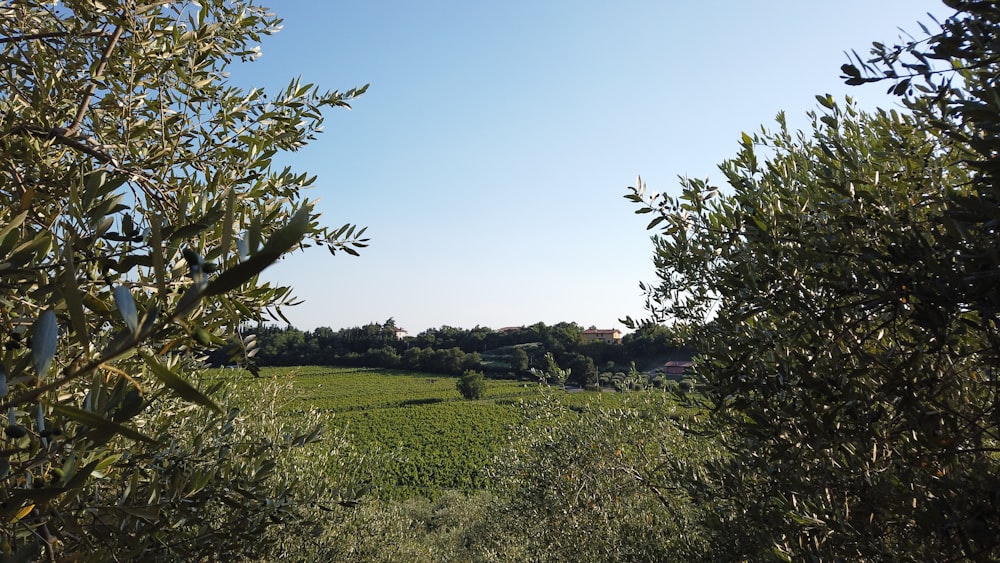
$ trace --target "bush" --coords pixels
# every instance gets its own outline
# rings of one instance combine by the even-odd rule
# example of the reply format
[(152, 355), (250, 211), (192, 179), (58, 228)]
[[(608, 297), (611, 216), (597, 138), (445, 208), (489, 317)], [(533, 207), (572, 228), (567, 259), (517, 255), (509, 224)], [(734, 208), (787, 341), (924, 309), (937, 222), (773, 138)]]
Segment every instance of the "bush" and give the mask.
[(687, 561), (716, 559), (704, 533), (706, 519), (711, 517), (711, 504), (688, 497), (677, 485), (690, 477), (685, 468), (697, 467), (713, 453), (712, 440), (684, 433), (674, 419), (682, 418), (672, 400), (665, 393), (626, 395), (619, 409), (605, 410), (590, 406), (569, 408), (551, 396), (529, 407), (537, 418), (515, 429), (510, 444), (492, 466), (496, 498), (470, 536), (474, 553), (484, 560), (567, 561)]
[(224, 414), (184, 404), (180, 399), (165, 399), (156, 414), (146, 419), (144, 430), (160, 440), (156, 444), (133, 444), (128, 451), (102, 459), (98, 467), (104, 477), (86, 482), (73, 497), (60, 501), (61, 511), (49, 517), (48, 529), (73, 529), (74, 533), (62, 535), (61, 545), (67, 554), (84, 554), (95, 560), (145, 560), (160, 561), (230, 559), (278, 560), (296, 554), (324, 551), (325, 538), (338, 536), (335, 523), (365, 491), (367, 460), (352, 449), (343, 433), (328, 433), (329, 419), (312, 410), (289, 419), (280, 415), (283, 398), (291, 396), (289, 382), (257, 380), (248, 385), (245, 371), (227, 371), (222, 377), (210, 375), (203, 380), (215, 387), (218, 402), (226, 406)]
[(478, 371), (468, 370), (458, 379), (456, 387), (463, 397), (468, 400), (477, 400), (483, 397), (486, 389), (486, 385), (483, 373)]

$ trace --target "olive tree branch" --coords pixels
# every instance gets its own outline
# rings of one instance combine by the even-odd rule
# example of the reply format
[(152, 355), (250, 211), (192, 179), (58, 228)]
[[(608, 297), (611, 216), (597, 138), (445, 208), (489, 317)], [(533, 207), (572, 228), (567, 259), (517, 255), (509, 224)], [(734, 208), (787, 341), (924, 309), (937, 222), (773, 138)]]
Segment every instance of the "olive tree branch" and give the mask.
[[(52, 32), (36, 33), (4, 37), (0, 37), (0, 44), (4, 44), (35, 40), (40, 39), (47, 39), (67, 37), (77, 35), (67, 31), (60, 31), (58, 32)], [(79, 34), (76, 36), (83, 37), (100, 37), (109, 35), (104, 31), (93, 31)]]
[(123, 32), (123, 27), (119, 24), (115, 29), (101, 57), (101, 59), (91, 79), (90, 83), (78, 108), (77, 113), (73, 121), (64, 133), (68, 136), (72, 136), (82, 123), (86, 112), (96, 90), (98, 78), (102, 76), (109, 60), (112, 52), (117, 44)]
[(99, 149), (99, 145), (88, 143), (83, 138), (70, 136), (71, 132), (67, 129), (55, 127), (47, 129), (36, 125), (26, 124), (21, 124), (13, 127), (6, 133), (0, 135), (0, 139), (9, 135), (28, 135), (41, 138), (50, 139), (60, 144), (88, 155), (100, 163), (110, 165), (119, 171), (128, 174), (132, 180), (139, 184), (144, 192), (162, 205), (176, 209), (176, 205), (157, 189), (155, 181), (142, 171), (134, 169), (130, 170), (119, 165), (111, 155)]

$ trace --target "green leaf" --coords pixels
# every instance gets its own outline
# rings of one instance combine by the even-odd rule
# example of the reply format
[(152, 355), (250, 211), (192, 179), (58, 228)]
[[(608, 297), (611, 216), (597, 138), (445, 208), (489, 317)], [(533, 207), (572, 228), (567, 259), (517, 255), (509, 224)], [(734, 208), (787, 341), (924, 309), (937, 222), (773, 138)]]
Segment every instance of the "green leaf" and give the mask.
[(191, 402), (208, 407), (217, 412), (222, 414), (222, 410), (218, 404), (198, 390), (189, 383), (158, 361), (150, 353), (143, 351), (138, 351), (153, 372), (155, 376), (182, 398)]
[(109, 361), (125, 354), (131, 355), (137, 343), (136, 335), (132, 330), (124, 329), (111, 336), (110, 343), (101, 351), (101, 357), (103, 361)]
[(100, 459), (92, 461), (83, 467), (71, 472), (69, 471), (66, 472), (67, 479), (66, 484), (66, 489), (74, 489), (82, 487), (100, 462)]
[(222, 256), (224, 260), (229, 254), (232, 243), (233, 231), (233, 224), (235, 220), (236, 196), (236, 188), (230, 188), (226, 198), (225, 215), (223, 222), (223, 228), (221, 244)]
[(177, 304), (173, 315), (183, 315), (197, 304), (204, 295), (202, 288), (196, 284), (187, 289)]
[(36, 257), (47, 253), (51, 247), (52, 240), (47, 232), (42, 232), (35, 236), (35, 238), (20, 245), (12, 251), (8, 259), (9, 262), (16, 266), (21, 266), (27, 263), (35, 261)]
[(150, 307), (139, 321), (138, 328), (136, 333), (137, 339), (142, 339), (147, 337), (154, 331), (159, 314), (159, 307), (154, 305)]
[(860, 77), (860, 71), (852, 64), (845, 64), (841, 66), (841, 70), (845, 76), (849, 77), (858, 78)]
[(180, 227), (169, 235), (169, 240), (174, 241), (188, 239), (193, 237), (208, 229), (210, 225), (206, 223), (194, 223), (192, 224), (188, 224)]
[(751, 218), (754, 223), (761, 231), (765, 232), (769, 231), (768, 225), (759, 217), (755, 215), (751, 217)]
[(76, 276), (72, 245), (65, 254), (66, 265), (63, 275), (64, 294), (72, 328), (77, 341), (83, 350), (90, 350), (90, 344), (89, 329), (84, 308), (83, 301)]
[(824, 107), (828, 109), (834, 109), (835, 105), (834, 100), (832, 96), (828, 94), (824, 95), (816, 95), (817, 101)]
[(50, 309), (43, 312), (35, 323), (31, 344), (33, 364), (38, 378), (42, 380), (47, 376), (56, 353), (58, 337), (58, 327), (55, 312)]
[(138, 315), (136, 305), (129, 289), (124, 286), (119, 285), (114, 287), (114, 299), (118, 310), (127, 326), (134, 332), (138, 326)]
[(84, 425), (115, 434), (124, 436), (137, 441), (141, 441), (149, 443), (157, 443), (155, 440), (131, 428), (104, 418), (96, 413), (84, 410), (64, 404), (54, 403), (49, 404), (53, 413), (61, 415), (74, 420)]
[(44, 488), (16, 489), (8, 489), (4, 504), (6, 506), (0, 507), (0, 515), (16, 511), (23, 503), (26, 500), (36, 503), (42, 503), (53, 499), (71, 490), (65, 487), (46, 487)]
[(205, 289), (204, 296), (219, 295), (237, 288), (265, 269), (301, 241), (304, 235), (308, 230), (310, 222), (310, 214), (308, 208), (302, 208), (291, 218), (288, 224), (274, 232), (262, 249), (247, 260), (240, 263), (220, 274)]
[(20, 226), (27, 215), (27, 210), (15, 216), (2, 228), (0, 228), (0, 241), (3, 241), (8, 234), (14, 229)]
[(89, 173), (84, 177), (85, 188), (89, 193), (97, 190), (104, 184), (107, 173), (105, 170), (101, 169)]

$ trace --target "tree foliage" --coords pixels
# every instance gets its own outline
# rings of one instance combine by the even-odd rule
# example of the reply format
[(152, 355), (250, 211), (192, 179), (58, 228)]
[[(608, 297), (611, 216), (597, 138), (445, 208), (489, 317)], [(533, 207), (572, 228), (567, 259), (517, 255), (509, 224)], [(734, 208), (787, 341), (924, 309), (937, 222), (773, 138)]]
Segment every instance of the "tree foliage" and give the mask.
[(483, 373), (478, 371), (467, 370), (459, 379), (456, 383), (456, 387), (464, 399), (471, 400), (477, 400), (482, 398), (486, 389), (486, 384), (484, 378)]
[[(195, 2), (9, 2), (0, 7), (0, 325), (4, 346), (0, 361), (0, 409), (7, 416), (0, 461), (0, 531), (4, 545), (25, 555), (44, 549), (48, 555), (143, 553), (183, 543), (186, 553), (232, 554), (248, 546), (214, 531), (219, 526), (253, 532), (284, 517), (265, 507), (282, 506), (289, 488), (265, 486), (267, 459), (274, 451), (261, 436), (257, 446), (227, 442), (237, 421), (196, 373), (201, 351), (234, 339), (242, 363), (253, 344), (237, 328), (294, 301), (290, 289), (260, 282), (257, 274), (288, 251), (315, 243), (354, 255), (365, 243), (362, 228), (324, 228), (303, 192), (316, 178), (272, 165), (278, 152), (298, 149), (320, 132), (323, 108), (344, 107), (365, 88), (329, 93), (294, 79), (278, 93), (234, 87), (225, 79), (229, 63), (255, 59), (260, 39), (276, 30), (281, 20), (250, 1), (211, 0)], [(180, 416), (204, 433), (194, 437), (178, 426)]]
[(997, 230), (1000, 196), (996, 183), (1000, 102), (997, 95), (999, 10), (994, 3), (949, 1), (959, 12), (926, 39), (892, 47), (876, 43), (870, 60), (843, 66), (848, 83), (893, 80), (889, 91), (902, 96), (909, 111), (864, 112), (821, 95), (807, 132), (789, 133), (780, 115), (778, 131), (744, 134), (738, 156), (720, 165), (728, 185), (723, 189), (698, 180), (683, 180), (679, 197), (647, 194), (641, 180), (627, 197), (641, 204), (640, 213), (651, 213), (658, 281), (646, 287), (654, 321), (670, 321), (700, 354), (695, 364), (720, 434), (737, 453), (697, 487), (715, 487), (717, 497), (736, 501), (717, 529), (733, 545), (732, 557), (813, 557), (850, 560), (929, 560), (948, 554), (984, 561), (1000, 556), (997, 365), (1000, 360)]
[(676, 420), (687, 418), (668, 394), (628, 394), (612, 409), (589, 405), (570, 407), (550, 396), (528, 407), (536, 416), (511, 432), (510, 443), (490, 468), (496, 499), (473, 529), (468, 543), (487, 560), (552, 561), (679, 561), (718, 560), (721, 552), (709, 543), (705, 520), (715, 505), (690, 497), (680, 484), (690, 480), (689, 470), (722, 452), (709, 438), (684, 434)]

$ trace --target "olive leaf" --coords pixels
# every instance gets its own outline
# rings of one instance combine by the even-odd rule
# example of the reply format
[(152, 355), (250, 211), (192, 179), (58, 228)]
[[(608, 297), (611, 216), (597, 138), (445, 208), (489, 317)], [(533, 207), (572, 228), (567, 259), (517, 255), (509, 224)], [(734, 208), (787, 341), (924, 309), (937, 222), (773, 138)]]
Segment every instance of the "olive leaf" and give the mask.
[(135, 333), (138, 326), (138, 315), (136, 305), (129, 289), (123, 285), (118, 285), (113, 289), (115, 303), (126, 325)]
[(129, 427), (107, 419), (94, 412), (88, 411), (64, 404), (52, 403), (49, 405), (54, 414), (61, 415), (74, 420), (84, 425), (106, 431), (111, 434), (118, 434), (129, 438), (133, 440), (151, 443), (155, 443), (155, 440)]
[(55, 312), (50, 309), (43, 312), (35, 323), (31, 343), (33, 363), (37, 377), (41, 380), (47, 376), (56, 353), (58, 336), (58, 327)]
[(180, 376), (176, 374), (146, 351), (139, 351), (139, 353), (153, 372), (156, 377), (179, 396), (191, 402), (203, 405), (219, 413), (223, 412), (217, 403), (194, 387)]
[(258, 252), (244, 261), (218, 275), (207, 287), (204, 292), (204, 296), (218, 295), (237, 288), (254, 276), (258, 274), (301, 241), (308, 229), (311, 217), (308, 208), (302, 208), (293, 216), (285, 226), (275, 231), (270, 238)]

